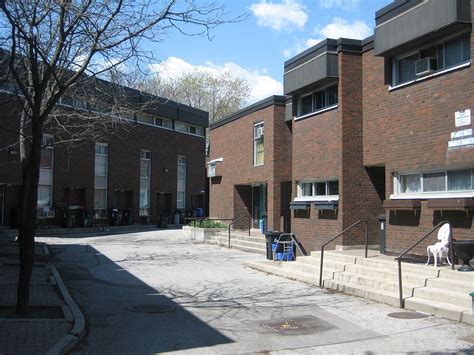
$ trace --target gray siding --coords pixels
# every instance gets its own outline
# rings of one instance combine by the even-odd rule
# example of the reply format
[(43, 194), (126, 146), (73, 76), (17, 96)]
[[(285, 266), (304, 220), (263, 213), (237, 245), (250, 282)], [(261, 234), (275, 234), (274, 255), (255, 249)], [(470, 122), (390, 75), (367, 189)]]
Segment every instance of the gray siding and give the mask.
[(284, 94), (287, 95), (295, 92), (307, 86), (312, 85), (324, 79), (331, 77), (338, 78), (338, 56), (334, 53), (324, 53), (319, 56), (291, 70), (287, 71), (284, 75)]
[(407, 12), (378, 25), (375, 30), (375, 55), (382, 55), (395, 49), (400, 46), (437, 31), (459, 23), (471, 23), (471, 4), (470, 0), (431, 0), (414, 8)]

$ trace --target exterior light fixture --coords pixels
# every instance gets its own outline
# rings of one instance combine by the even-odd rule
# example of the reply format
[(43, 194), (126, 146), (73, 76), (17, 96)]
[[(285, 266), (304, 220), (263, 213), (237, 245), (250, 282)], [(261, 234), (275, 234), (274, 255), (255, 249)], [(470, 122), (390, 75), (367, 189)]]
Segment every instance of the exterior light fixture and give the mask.
[(167, 168), (163, 168), (163, 172), (166, 173), (170, 172), (169, 171), (169, 169)]
[(19, 154), (18, 150), (17, 150), (13, 148), (12, 148), (10, 149), (9, 149), (8, 153), (10, 154), (8, 155), (15, 156)]

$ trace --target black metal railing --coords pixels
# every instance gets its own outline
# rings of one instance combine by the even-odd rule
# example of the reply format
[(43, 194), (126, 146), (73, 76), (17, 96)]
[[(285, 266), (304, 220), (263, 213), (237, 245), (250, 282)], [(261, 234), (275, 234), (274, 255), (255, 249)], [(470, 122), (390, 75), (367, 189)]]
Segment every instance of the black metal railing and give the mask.
[(247, 215), (244, 215), (235, 220), (232, 221), (228, 226), (228, 248), (232, 247), (231, 246), (231, 226), (240, 221), (246, 218), (248, 219), (248, 234), (250, 237), (251, 233), (251, 217)]
[[(452, 237), (452, 227), (449, 221), (440, 221), (437, 225), (411, 246), (396, 258), (398, 262), (398, 268), (399, 290), (399, 300), (400, 308), (404, 308), (403, 289), (402, 281), (402, 277), (401, 262), (404, 256), (411, 250), (418, 245), (435, 231), (443, 225), (448, 223), (450, 227), (449, 240), (449, 249), (452, 265), (452, 269), (454, 269), (453, 247), (452, 242), (453, 238)], [(434, 257), (437, 258), (436, 254)]]
[(320, 270), (319, 283), (319, 287), (323, 287), (322, 281), (323, 275), (323, 266), (324, 250), (325, 246), (332, 242), (339, 237), (351, 229), (362, 223), (365, 225), (365, 258), (367, 258), (368, 254), (368, 222), (364, 220), (360, 220), (345, 229), (337, 235), (336, 236), (329, 240), (321, 246), (321, 253)]

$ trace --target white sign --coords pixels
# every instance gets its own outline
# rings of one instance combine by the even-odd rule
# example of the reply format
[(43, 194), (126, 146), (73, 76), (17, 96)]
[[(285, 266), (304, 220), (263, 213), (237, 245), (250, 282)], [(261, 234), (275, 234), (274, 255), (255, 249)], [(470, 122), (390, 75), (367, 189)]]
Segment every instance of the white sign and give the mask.
[(459, 111), (455, 112), (455, 126), (458, 127), (471, 124), (471, 110), (469, 109), (467, 109), (463, 111)]
[(448, 142), (448, 147), (450, 148), (464, 146), (469, 145), (473, 145), (474, 143), (474, 138), (472, 137), (468, 138), (467, 138), (451, 141)]
[(451, 132), (451, 138), (452, 140), (457, 138), (461, 138), (469, 136), (472, 136), (472, 129), (466, 129), (464, 130), (457, 131), (455, 132)]

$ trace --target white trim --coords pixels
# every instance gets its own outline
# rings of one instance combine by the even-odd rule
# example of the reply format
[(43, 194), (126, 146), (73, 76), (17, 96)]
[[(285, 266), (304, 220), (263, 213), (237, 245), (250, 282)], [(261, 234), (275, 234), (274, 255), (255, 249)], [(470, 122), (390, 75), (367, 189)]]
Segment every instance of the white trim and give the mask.
[(301, 119), (307, 118), (313, 115), (319, 114), (328, 111), (333, 110), (338, 108), (338, 104), (334, 104), (336, 105), (329, 106), (324, 108), (317, 111), (312, 112), (308, 114), (301, 116), (294, 116), (294, 120), (297, 121)]
[(469, 61), (456, 66), (439, 71), (427, 76), (422, 77), (411, 81), (400, 84), (393, 86), (389, 85), (388, 90), (389, 92), (421, 81), (447, 73), (453, 71), (467, 67), (471, 66), (471, 61)]
[(474, 197), (474, 191), (463, 191), (465, 192), (454, 193), (456, 192), (436, 193), (406, 193), (398, 195), (392, 194), (390, 196), (390, 200), (395, 200), (418, 199), (438, 199), (443, 198), (447, 199), (452, 198), (467, 198)]
[(339, 195), (321, 195), (323, 196), (304, 197), (298, 197), (294, 198), (294, 202), (305, 202), (324, 201), (339, 201)]
[(223, 157), (219, 157), (221, 158), (214, 159), (206, 163), (207, 164), (213, 164), (219, 162), (223, 162), (224, 158), (223, 160)]

